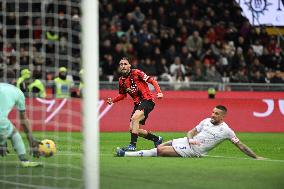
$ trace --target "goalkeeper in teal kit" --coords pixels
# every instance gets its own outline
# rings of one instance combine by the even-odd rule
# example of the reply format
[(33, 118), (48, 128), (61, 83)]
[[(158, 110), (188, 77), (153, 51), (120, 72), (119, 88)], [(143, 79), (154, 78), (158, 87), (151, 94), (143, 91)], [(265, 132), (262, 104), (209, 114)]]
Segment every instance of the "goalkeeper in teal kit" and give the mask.
[(35, 157), (39, 157), (38, 148), (39, 142), (35, 140), (32, 135), (32, 131), (28, 120), (26, 116), (25, 109), (25, 98), (23, 92), (15, 86), (5, 83), (0, 83), (0, 155), (5, 157), (9, 151), (7, 148), (7, 141), (11, 139), (12, 145), (18, 156), (20, 160), (23, 167), (34, 167), (42, 165), (40, 162), (33, 162), (29, 161), (26, 157), (26, 151), (24, 143), (18, 131), (12, 123), (8, 118), (9, 113), (13, 108), (15, 106), (19, 112), (20, 116), (20, 122), (26, 134), (29, 144), (31, 151)]

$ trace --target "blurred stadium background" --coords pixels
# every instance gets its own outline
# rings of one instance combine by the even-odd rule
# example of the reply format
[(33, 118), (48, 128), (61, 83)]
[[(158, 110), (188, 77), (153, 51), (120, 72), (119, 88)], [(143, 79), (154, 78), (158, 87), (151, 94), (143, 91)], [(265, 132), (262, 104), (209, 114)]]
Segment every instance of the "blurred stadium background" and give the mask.
[[(203, 0), (197, 2), (181, 0), (173, 1), (131, 1), (100, 1), (99, 9), (100, 15), (100, 62), (96, 62), (100, 68), (100, 79), (102, 88), (110, 88), (112, 83), (118, 80), (117, 69), (117, 63), (120, 57), (125, 56), (132, 58), (134, 68), (136, 67), (155, 77), (162, 82), (165, 89), (206, 89), (208, 86), (207, 82), (216, 82), (219, 90), (254, 90), (254, 86), (272, 86), (267, 90), (284, 90), (272, 84), (277, 83), (283, 83), (283, 28), (283, 19), (279, 23), (279, 27), (272, 25), (260, 25), (261, 18), (265, 16), (274, 20), (273, 13), (277, 17), (275, 10), (280, 3), (278, 12), (283, 13), (283, 6), (282, 1), (260, 1), (260, 8), (267, 4), (264, 12), (258, 13), (250, 12), (259, 19), (254, 21), (255, 26), (246, 18), (238, 3), (243, 4), (250, 1), (231, 0), (227, 1)], [(33, 72), (41, 72), (41, 78), (48, 85), (57, 74), (59, 67), (63, 66), (67, 67), (70, 77), (78, 84), (81, 65), (81, 9), (81, 1), (77, 0), (68, 1), (62, 0), (57, 1), (47, 0), (42, 1), (36, 0), (32, 1), (26, 0), (21, 1), (12, 0), (0, 2), (1, 50), (1, 71), (9, 68), (13, 69), (19, 77), (21, 69), (28, 68)], [(190, 83), (203, 82), (191, 85), (193, 88), (186, 86)], [(242, 9), (246, 10), (252, 5), (248, 4)], [(226, 87), (221, 85), (227, 83)], [(175, 86), (175, 82), (180, 83)]]
[[(122, 161), (115, 159), (112, 155), (114, 148), (128, 142), (128, 134), (119, 132), (126, 132), (131, 108), (131, 99), (126, 100), (110, 108), (104, 102), (105, 98), (116, 95), (118, 78), (117, 63), (122, 56), (131, 57), (133, 68), (137, 68), (156, 78), (165, 94), (165, 99), (158, 102), (155, 111), (151, 114), (147, 128), (161, 133), (167, 140), (184, 134), (174, 132), (185, 132), (196, 125), (203, 118), (209, 115), (213, 106), (220, 103), (229, 107), (229, 114), (227, 121), (236, 132), (252, 132), (247, 134), (239, 133), (245, 141), (252, 144), (252, 148), (262, 155), (268, 154), (269, 158), (279, 160), (278, 162), (265, 162), (266, 168), (258, 167), (259, 163), (253, 163), (256, 177), (252, 185), (246, 185), (251, 180), (246, 180), (231, 188), (282, 188), (284, 184), (280, 178), (284, 175), (283, 160), (283, 145), (282, 141), (284, 129), (284, 36), (284, 4), (282, 0), (167, 0), (163, 1), (153, 0), (99, 0), (99, 62), (92, 63), (99, 66), (100, 90), (100, 98), (101, 160), (101, 188), (126, 188), (125, 182), (130, 186), (136, 182), (146, 183), (143, 188), (157, 187), (150, 178), (145, 176), (146, 172), (158, 180), (156, 176), (147, 172), (155, 164), (154, 169), (168, 171), (156, 160), (127, 159)], [(46, 99), (33, 98), (33, 94), (27, 93), (29, 116), (38, 137), (52, 139), (58, 143), (58, 155), (50, 159), (44, 159), (46, 169), (38, 170), (20, 170), (14, 165), (17, 157), (5, 157), (0, 165), (1, 172), (0, 188), (37, 188), (36, 186), (60, 188), (83, 188), (82, 168), (81, 103), (80, 83), (82, 70), (81, 32), (84, 28), (81, 21), (84, 13), (81, 9), (82, 2), (78, 0), (1, 0), (0, 5), (0, 72), (4, 74), (2, 80), (6, 81), (7, 70), (13, 70), (19, 78), (23, 69), (28, 69), (33, 73), (28, 83), (38, 78), (43, 82), (46, 92)], [(67, 78), (72, 84), (69, 92), (71, 97), (66, 100), (55, 98), (52, 89), (60, 67), (66, 67), (68, 74)], [(241, 156), (238, 152), (233, 152), (222, 146), (214, 155)], [(227, 178), (226, 174), (216, 180), (215, 185), (211, 183), (200, 188), (218, 188), (226, 186), (220, 183)], [(243, 160), (237, 160), (241, 170), (233, 170), (240, 175), (246, 168), (247, 164), (243, 164)], [(183, 160), (174, 159), (167, 162), (174, 161), (177, 167), (187, 163)], [(271, 176), (264, 178), (257, 172), (267, 171)], [(215, 98), (209, 98), (209, 89), (215, 89)], [(189, 160), (197, 167), (187, 167), (191, 169), (198, 169), (200, 162)], [(136, 175), (131, 169), (143, 170), (141, 175)], [(215, 159), (206, 160), (209, 167), (215, 163)], [(173, 185), (168, 185), (159, 182), (159, 186), (173, 188)], [(214, 166), (210, 171), (220, 173), (219, 168)], [(137, 166), (140, 161), (145, 162), (146, 168)], [(10, 117), (17, 123), (15, 111)], [(184, 183), (184, 186), (196, 188), (198, 186)], [(150, 147), (147, 143), (141, 143), (141, 148)], [(236, 160), (225, 159), (226, 163), (230, 164)], [(130, 162), (129, 168), (122, 166)], [(272, 132), (269, 139), (267, 132)], [(130, 176), (131, 182), (125, 181)], [(135, 177), (141, 178), (138, 182)], [(275, 137), (276, 144), (272, 142)], [(171, 167), (176, 175), (175, 169)]]

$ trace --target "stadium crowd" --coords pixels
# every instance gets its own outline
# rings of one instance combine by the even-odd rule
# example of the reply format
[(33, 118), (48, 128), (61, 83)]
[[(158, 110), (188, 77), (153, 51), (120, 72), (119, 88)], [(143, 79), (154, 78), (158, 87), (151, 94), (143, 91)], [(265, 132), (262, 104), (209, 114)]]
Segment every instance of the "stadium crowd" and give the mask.
[[(268, 35), (264, 27), (252, 27), (246, 18), (242, 16), (242, 10), (234, 0), (225, 1), (215, 0), (167, 0), (163, 1), (155, 0), (100, 0), (99, 7), (100, 63), (100, 80), (116, 81), (118, 77), (117, 70), (118, 60), (125, 56), (132, 58), (132, 67), (141, 69), (149, 75), (154, 76), (161, 81), (203, 81), (253, 83), (284, 83), (284, 54), (275, 36)], [(79, 73), (81, 66), (81, 19), (80, 0), (40, 1), (9, 1), (0, 2), (0, 45), (2, 50), (0, 60), (0, 67), (2, 71), (8, 68), (13, 68), (19, 77), (21, 70), (28, 68), (36, 75), (40, 72), (43, 80), (51, 81), (57, 76), (60, 67), (66, 67), (70, 76), (76, 81), (80, 80)]]
[(133, 58), (133, 67), (141, 69), (149, 75), (156, 76), (158, 80), (169, 81), (207, 81), (226, 82), (224, 81), (247, 83), (245, 82), (260, 83), (282, 83), (284, 76), (284, 66), (283, 51), (274, 36), (269, 36), (263, 27), (256, 28), (251, 26), (248, 20), (242, 16), (242, 11), (238, 4), (233, 0), (228, 1), (212, 0), (202, 0), (198, 1), (186, 0), (165, 1), (151, 0), (137, 1), (133, 0), (123, 1), (109, 1), (105, 0), (100, 2), (100, 54), (101, 80), (117, 80), (117, 63), (120, 57), (127, 56)]
[(1, 51), (0, 62), (0, 70), (12, 69), (16, 72), (17, 76), (20, 76), (22, 70), (28, 69), (36, 75), (41, 74), (41, 78), (44, 80), (52, 80), (57, 76), (60, 67), (66, 67), (69, 73), (75, 77), (75, 80), (79, 80), (79, 72), (81, 68), (80, 34), (81, 30), (80, 11), (81, 0), (66, 0), (52, 1), (30, 0), (20, 1), (13, 0), (9, 1), (0, 1), (0, 47)]

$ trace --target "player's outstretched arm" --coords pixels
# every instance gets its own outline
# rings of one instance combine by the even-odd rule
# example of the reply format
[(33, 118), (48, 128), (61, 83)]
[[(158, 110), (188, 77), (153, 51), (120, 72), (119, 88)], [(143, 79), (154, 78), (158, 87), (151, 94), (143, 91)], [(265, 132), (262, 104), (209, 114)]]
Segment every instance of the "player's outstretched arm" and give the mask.
[(125, 94), (119, 94), (118, 96), (113, 99), (111, 98), (107, 98), (106, 102), (110, 105), (116, 102), (123, 100), (125, 98), (126, 98), (127, 95)]
[(259, 156), (254, 152), (247, 146), (240, 141), (236, 143), (235, 144), (242, 152), (251, 157), (255, 159), (261, 160), (266, 158), (264, 158)]

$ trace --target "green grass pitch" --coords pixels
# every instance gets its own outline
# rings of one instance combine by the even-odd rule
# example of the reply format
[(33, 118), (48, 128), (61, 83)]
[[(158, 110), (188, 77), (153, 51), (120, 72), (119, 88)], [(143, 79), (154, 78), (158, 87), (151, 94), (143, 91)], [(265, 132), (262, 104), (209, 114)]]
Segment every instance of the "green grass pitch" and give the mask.
[[(130, 157), (124, 158), (114, 157), (114, 153), (117, 146), (123, 146), (128, 144), (129, 137), (129, 133), (101, 133), (100, 158), (100, 189), (155, 189), (155, 188), (168, 189), (210, 188), (211, 189), (228, 188), (232, 189), (236, 188), (249, 189), (280, 189), (284, 188), (284, 133), (238, 133), (238, 137), (258, 154), (270, 159), (262, 161), (253, 160), (241, 152), (229, 142), (224, 142), (208, 154), (208, 157), (200, 158), (187, 158), (143, 157)], [(81, 133), (49, 132), (41, 133), (36, 131), (37, 138), (46, 138), (54, 140), (57, 144), (58, 153), (54, 157), (48, 158), (40, 158), (38, 161), (44, 162), (44, 167), (36, 168), (23, 168), (19, 166), (15, 153), (11, 152), (8, 156), (0, 159), (0, 188), (84, 188), (83, 179), (83, 168), (82, 164), (83, 152), (82, 146), (83, 142)], [(186, 133), (159, 133), (166, 141), (174, 138), (183, 137)], [(154, 147), (152, 143), (143, 139), (139, 139), (138, 144), (138, 149), (146, 149)]]

